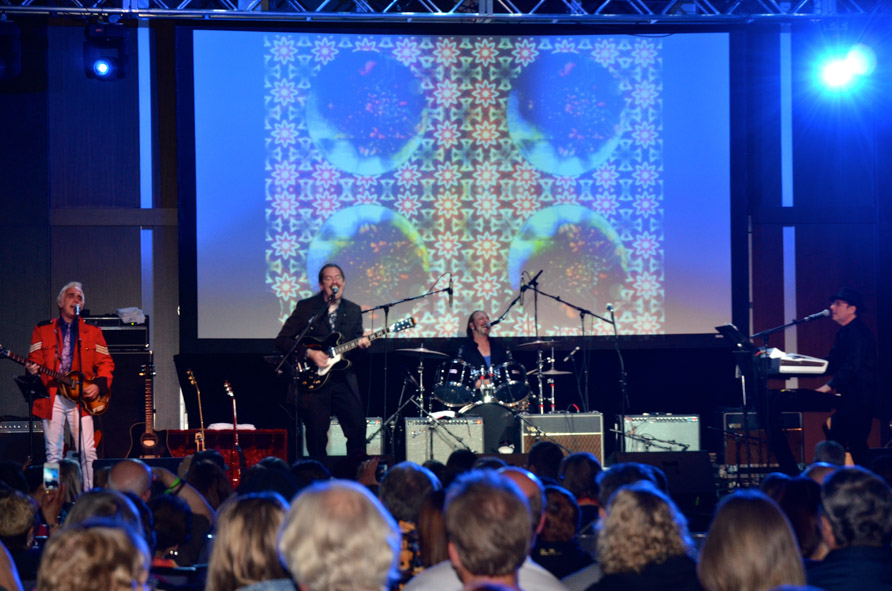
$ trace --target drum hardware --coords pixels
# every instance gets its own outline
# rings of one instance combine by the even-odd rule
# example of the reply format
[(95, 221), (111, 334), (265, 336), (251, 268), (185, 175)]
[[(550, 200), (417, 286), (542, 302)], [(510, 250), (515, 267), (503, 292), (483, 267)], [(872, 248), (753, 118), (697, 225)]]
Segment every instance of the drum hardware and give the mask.
[(520, 449), (520, 442), (516, 419), (517, 413), (511, 408), (497, 401), (488, 402), (478, 401), (464, 407), (458, 411), (457, 416), (478, 416), (483, 420), (484, 438), (484, 453), (512, 453)]
[(436, 380), (433, 391), (434, 397), (448, 407), (462, 407), (472, 402), (475, 396), (474, 392), (477, 380), (481, 378), (481, 373), (460, 358), (441, 362), (437, 369)]
[(518, 345), (513, 347), (514, 350), (527, 350), (549, 348), (553, 348), (557, 341), (551, 340), (535, 340), (529, 342)]
[(448, 357), (446, 354), (425, 348), (422, 343), (421, 347), (415, 348), (410, 348), (398, 349), (394, 352), (411, 357), (417, 357), (419, 362), (418, 367), (418, 379), (417, 390), (420, 403), (420, 407), (424, 410), (424, 405), (425, 401), (423, 376), (424, 368), (424, 359), (432, 359)]

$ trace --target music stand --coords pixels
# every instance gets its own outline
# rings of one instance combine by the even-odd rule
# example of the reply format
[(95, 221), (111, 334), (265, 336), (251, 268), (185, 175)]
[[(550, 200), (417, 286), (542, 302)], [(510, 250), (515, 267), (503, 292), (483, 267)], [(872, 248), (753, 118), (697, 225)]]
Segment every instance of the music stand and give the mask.
[(34, 417), (32, 412), (33, 400), (40, 398), (48, 398), (49, 394), (41, 380), (35, 376), (16, 376), (14, 379), (22, 394), (28, 406), (28, 429), (29, 451), (29, 460), (33, 460), (34, 456), (34, 445), (33, 441), (34, 427)]

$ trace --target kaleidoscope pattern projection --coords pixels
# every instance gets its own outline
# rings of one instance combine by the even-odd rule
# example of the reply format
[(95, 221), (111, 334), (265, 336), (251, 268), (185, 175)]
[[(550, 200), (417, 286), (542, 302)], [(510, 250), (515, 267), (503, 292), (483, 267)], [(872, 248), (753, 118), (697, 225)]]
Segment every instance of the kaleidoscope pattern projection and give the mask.
[[(298, 301), (318, 289), (315, 273), (323, 262), (336, 261), (346, 270), (347, 297), (368, 308), (447, 286), (443, 274), (453, 272), (456, 292), (454, 309), (444, 294), (395, 306), (389, 320), (413, 314), (420, 326), (398, 336), (447, 337), (461, 335), (469, 312), (480, 307), (495, 318), (518, 293), (521, 272), (544, 270), (539, 286), (547, 293), (595, 312), (614, 302), (621, 333), (661, 334), (665, 320), (664, 298), (661, 72), (661, 40), (623, 37), (461, 37), (365, 35), (270, 34), (265, 36), (267, 283), (280, 302), (283, 322)], [(539, 296), (539, 335), (575, 335), (581, 331), (578, 312), (553, 300)], [(501, 337), (535, 334), (533, 306), (513, 309), (498, 330)], [(609, 334), (610, 326), (596, 321), (587, 333)]]

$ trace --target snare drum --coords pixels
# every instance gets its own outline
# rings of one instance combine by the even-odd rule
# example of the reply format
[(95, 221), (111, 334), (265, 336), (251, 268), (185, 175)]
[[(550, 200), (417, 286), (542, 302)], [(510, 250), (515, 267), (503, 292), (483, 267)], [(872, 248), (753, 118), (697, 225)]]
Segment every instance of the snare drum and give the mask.
[(476, 370), (470, 365), (459, 359), (441, 362), (437, 370), (437, 377), (433, 391), (435, 397), (444, 404), (451, 407), (467, 405), (473, 401), (475, 385), (478, 375)]
[(494, 395), (496, 400), (508, 406), (514, 406), (524, 401), (530, 395), (530, 389), (527, 382), (526, 370), (520, 363), (511, 361), (501, 364), (492, 368), (493, 376), (493, 382), (495, 389)]

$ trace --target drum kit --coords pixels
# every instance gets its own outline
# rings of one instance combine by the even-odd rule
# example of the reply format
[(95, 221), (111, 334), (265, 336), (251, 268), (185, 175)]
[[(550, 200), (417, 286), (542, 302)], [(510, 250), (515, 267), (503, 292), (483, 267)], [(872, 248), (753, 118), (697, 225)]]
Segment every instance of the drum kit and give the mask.
[[(417, 375), (418, 405), (425, 415), (432, 402), (426, 395), (424, 383), (424, 360), (438, 361), (431, 395), (448, 410), (433, 415), (453, 417), (476, 416), (482, 418), (484, 425), (484, 452), (493, 453), (512, 447), (520, 451), (516, 435), (512, 435), (517, 415), (522, 412), (545, 413), (547, 408), (555, 412), (555, 377), (573, 373), (555, 369), (554, 342), (537, 340), (516, 346), (514, 350), (537, 351), (536, 368), (529, 371), (519, 362), (512, 360), (490, 367), (475, 367), (460, 358), (450, 359), (447, 354), (424, 347), (397, 349), (396, 353), (418, 359)], [(536, 377), (537, 389), (532, 389), (528, 381)]]

